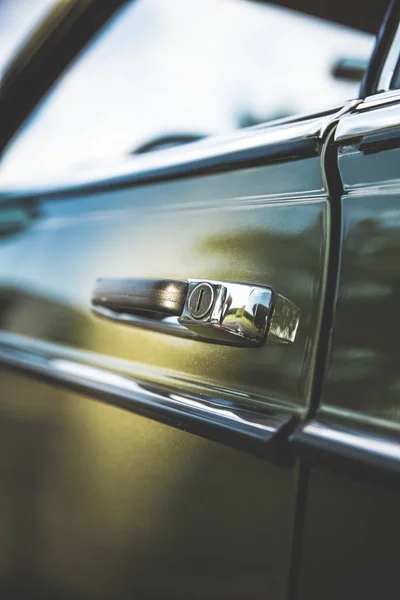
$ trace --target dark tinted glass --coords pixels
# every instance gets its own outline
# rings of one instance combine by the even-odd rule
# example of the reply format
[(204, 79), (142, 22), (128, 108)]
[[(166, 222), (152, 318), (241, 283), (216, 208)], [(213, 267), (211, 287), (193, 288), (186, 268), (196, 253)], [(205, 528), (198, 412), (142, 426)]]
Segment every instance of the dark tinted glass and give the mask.
[(399, 61), (394, 71), (394, 73), (390, 88), (393, 89), (400, 89), (400, 61)]

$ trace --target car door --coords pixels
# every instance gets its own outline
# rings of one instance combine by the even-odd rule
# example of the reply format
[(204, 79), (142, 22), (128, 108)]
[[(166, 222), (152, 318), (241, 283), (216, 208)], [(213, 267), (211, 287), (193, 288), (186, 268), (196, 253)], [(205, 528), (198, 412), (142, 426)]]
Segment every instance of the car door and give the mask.
[[(253, 4), (233, 3), (233, 13), (220, 12), (213, 30), (203, 4), (177, 3), (171, 18), (161, 5), (144, 1), (124, 7), (60, 80), (6, 150), (0, 175), (2, 185), (0, 266), (1, 454), (0, 514), (2, 531), (1, 586), (4, 595), (81, 598), (285, 598), (288, 592), (293, 548), (297, 548), (296, 509), (301, 494), (299, 461), (288, 451), (287, 437), (298, 420), (304, 420), (317, 399), (316, 376), (324, 361), (322, 326), (332, 261), (337, 250), (331, 246), (330, 176), (328, 143), (338, 120), (354, 103), (340, 102), (336, 108), (265, 124), (266, 119), (279, 116), (271, 85), (260, 91), (247, 80), (252, 65), (258, 82), (261, 71), (252, 64), (260, 49), (263, 15), (282, 21), (282, 13)], [(255, 44), (239, 81), (229, 80), (219, 109), (219, 71), (201, 74), (201, 62), (190, 64), (197, 77), (190, 79), (190, 70), (179, 73), (179, 59), (199, 32), (208, 32), (208, 43), (200, 48), (226, 69), (240, 59), (220, 50), (236, 31), (248, 31)], [(117, 51), (118, 64), (135, 64), (136, 94), (126, 97), (118, 86), (132, 74), (110, 60), (110, 43), (121, 38), (138, 40), (127, 55), (123, 44)], [(141, 94), (140, 77), (156, 74), (160, 53), (166, 60), (161, 84)], [(222, 292), (231, 298), (226, 320), (207, 320)], [(156, 129), (164, 106), (174, 115), (169, 129)], [(284, 22), (292, 33), (300, 26), (299, 17), (284, 11)], [(172, 41), (183, 39), (183, 47), (166, 42), (162, 22), (171, 22)], [(337, 28), (320, 24), (319, 36), (333, 40)], [(264, 111), (254, 101), (263, 92), (271, 101)], [(360, 51), (369, 52), (372, 38), (360, 36)], [(353, 33), (345, 31), (339, 43), (353, 47)], [(299, 112), (303, 96), (291, 93), (295, 112)], [(103, 108), (118, 98), (121, 102), (107, 117)], [(256, 124), (233, 132), (228, 118), (242, 125)], [(56, 174), (72, 156), (77, 164)], [(122, 113), (125, 125), (116, 132), (115, 121)], [(177, 89), (173, 78), (176, 68), (183, 84)], [(154, 24), (152, 39), (145, 36), (149, 22)], [(218, 136), (206, 137), (218, 121)], [(106, 156), (123, 147), (122, 157)], [(299, 50), (299, 64), (309, 64)], [(208, 292), (213, 298), (204, 310)], [(187, 319), (177, 319), (185, 309)]]
[(301, 560), (299, 598), (335, 598), (339, 596), (364, 598), (389, 597), (397, 592), (397, 578), (399, 523), (398, 517), (400, 440), (399, 435), (399, 354), (397, 341), (399, 288), (399, 225), (400, 205), (399, 182), (399, 118), (400, 114), (398, 66), (399, 52), (399, 3), (393, 3), (386, 20), (385, 33), (375, 55), (376, 67), (369, 80), (364, 101), (340, 120), (335, 136), (339, 169), (343, 190), (338, 200), (341, 213), (341, 254), (330, 355), (320, 406), (313, 420), (299, 427), (293, 438), (311, 461)]

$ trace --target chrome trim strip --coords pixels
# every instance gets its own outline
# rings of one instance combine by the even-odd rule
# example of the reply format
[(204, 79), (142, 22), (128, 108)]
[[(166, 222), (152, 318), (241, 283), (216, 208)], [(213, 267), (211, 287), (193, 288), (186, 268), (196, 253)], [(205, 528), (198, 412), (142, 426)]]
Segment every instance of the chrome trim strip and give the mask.
[(224, 168), (228, 170), (266, 164), (271, 161), (284, 160), (319, 154), (319, 145), (328, 129), (342, 115), (360, 102), (355, 100), (325, 112), (307, 117), (285, 119), (241, 130), (222, 136), (214, 136), (177, 147), (154, 151), (146, 154), (120, 158), (117, 161), (85, 168), (84, 170), (58, 174), (52, 177), (32, 179), (21, 185), (21, 180), (1, 186), (0, 200), (15, 196), (40, 195), (59, 195), (73, 190), (80, 192), (155, 181), (161, 178), (178, 177), (195, 174), (204, 171), (210, 172), (219, 171)]
[(371, 185), (356, 184), (350, 185), (344, 182), (344, 196), (349, 197), (354, 197), (359, 196), (363, 197), (367, 196), (386, 195), (399, 195), (400, 189), (400, 177), (399, 179), (382, 182), (377, 183), (376, 185), (370, 184)]
[(291, 438), (294, 445), (310, 450), (316, 451), (328, 456), (336, 456), (358, 463), (362, 463), (368, 466), (400, 473), (400, 436), (395, 436), (394, 432), (389, 432), (385, 435), (370, 428), (362, 427), (359, 423), (355, 424), (350, 420), (341, 418), (341, 422), (329, 422), (317, 420), (310, 421), (298, 427)]
[(378, 86), (377, 90), (390, 90), (390, 87), (397, 64), (399, 60), (400, 50), (400, 23), (394, 37), (384, 65), (381, 73), (379, 79)]
[(309, 422), (303, 429), (303, 433), (342, 445), (355, 449), (382, 456), (386, 458), (393, 459), (400, 461), (400, 443), (395, 443), (384, 440), (345, 431), (341, 431), (317, 422)]
[(348, 139), (361, 137), (364, 135), (385, 129), (400, 127), (400, 104), (391, 104), (374, 110), (369, 112), (362, 112), (350, 114), (344, 117), (340, 120), (335, 133), (335, 141), (340, 143)]
[(361, 112), (375, 108), (383, 107), (400, 101), (400, 90), (391, 90), (391, 91), (374, 94), (366, 97), (364, 101), (359, 104), (354, 108), (355, 112)]
[[(399, 23), (378, 81), (377, 92), (372, 95), (368, 96), (354, 108), (354, 113), (361, 113), (371, 110), (369, 109), (392, 108), (390, 105), (400, 102), (400, 90), (396, 89), (390, 89), (394, 73), (400, 58), (400, 25)], [(365, 119), (359, 118), (355, 115), (350, 115), (342, 119), (339, 123), (335, 137), (335, 141), (340, 141), (375, 131), (382, 128), (399, 126), (400, 119), (391, 120), (390, 116), (386, 118), (375, 111), (373, 113), (365, 115)], [(378, 114), (378, 119), (382, 119), (381, 123), (375, 123)]]
[(294, 420), (292, 415), (256, 407), (252, 408), (235, 401), (192, 393), (180, 389), (137, 379), (118, 372), (73, 359), (74, 351), (55, 344), (45, 343), (8, 332), (0, 332), (0, 364), (63, 387), (86, 394), (107, 403), (124, 408), (136, 414), (149, 418), (255, 455), (263, 457), (281, 465), (288, 464), (287, 458), (281, 453), (280, 442), (285, 440)]

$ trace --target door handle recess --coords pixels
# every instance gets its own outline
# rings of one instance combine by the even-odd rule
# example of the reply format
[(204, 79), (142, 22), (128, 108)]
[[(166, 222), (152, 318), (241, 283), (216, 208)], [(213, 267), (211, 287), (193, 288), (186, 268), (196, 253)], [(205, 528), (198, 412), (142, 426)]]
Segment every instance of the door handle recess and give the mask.
[(189, 279), (188, 281), (134, 278), (123, 279), (111, 278), (102, 278), (97, 280), (92, 297), (92, 306), (95, 311), (115, 319), (119, 316), (130, 315), (145, 319), (159, 319), (163, 317), (177, 317), (178, 323), (194, 333), (200, 339), (242, 346), (261, 346), (267, 341), (289, 343), (294, 342), (299, 322), (299, 310), (291, 301), (277, 293), (273, 288), (266, 286), (210, 280)]

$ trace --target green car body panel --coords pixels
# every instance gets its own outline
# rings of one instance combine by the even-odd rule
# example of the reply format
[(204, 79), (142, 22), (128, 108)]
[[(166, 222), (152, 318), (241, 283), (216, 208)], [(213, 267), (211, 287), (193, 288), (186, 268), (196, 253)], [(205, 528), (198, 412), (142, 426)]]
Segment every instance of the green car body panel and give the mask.
[[(346, 590), (346, 597), (374, 598), (378, 596), (389, 597), (397, 588), (397, 542), (400, 530), (396, 507), (400, 499), (398, 480), (398, 439), (400, 429), (398, 324), (399, 284), (400, 150), (386, 147), (386, 127), (379, 127), (382, 116), (393, 111), (399, 113), (398, 107), (384, 104), (371, 112), (367, 111), (348, 116), (337, 132), (338, 164), (344, 192), (341, 198), (342, 232), (339, 277), (335, 301), (335, 316), (327, 375), (316, 419), (319, 424), (331, 426), (345, 449), (338, 453), (334, 471), (322, 469), (320, 465), (313, 465), (310, 475), (300, 573), (300, 599), (336, 598)], [(371, 134), (379, 144), (371, 148), (368, 144)], [(355, 132), (362, 120), (363, 134)], [(395, 120), (392, 131), (398, 131)], [(386, 460), (382, 461), (380, 454), (385, 454)]]
[[(380, 38), (364, 85), (374, 96), (319, 114), (288, 119), (137, 156), (21, 186), (20, 182), (0, 192), (0, 471), (3, 484), (0, 488), (0, 592), (7, 598), (186, 598), (302, 600), (387, 596), (396, 584), (398, 477), (400, 471), (397, 337), (399, 278), (399, 144), (396, 137), (400, 94), (375, 94), (392, 36)], [(267, 341), (258, 348), (206, 342), (154, 315), (118, 318), (95, 312), (91, 300), (97, 278), (197, 279), (268, 286), (298, 307), (300, 320), (293, 344)], [(58, 9), (40, 48), (27, 45), (5, 81), (0, 99), (4, 124), (0, 145), (4, 146), (51, 84), (112, 11), (94, 0), (83, 5), (74, 1)], [(22, 90), (32, 84), (31, 98), (17, 102)]]
[[(173, 387), (181, 393), (195, 393), (259, 410), (276, 411), (289, 417), (305, 418), (309, 407), (324, 298), (328, 247), (329, 201), (322, 177), (318, 143), (313, 156), (273, 161), (268, 164), (218, 173), (205, 167), (202, 175), (179, 176), (150, 183), (128, 182), (99, 189), (75, 185), (71, 190), (58, 186), (29, 194), (30, 219), (25, 215), (20, 231), (3, 235), (0, 251), (2, 341), (22, 348), (34, 344), (54, 353), (57, 361), (72, 360), (82, 366), (94, 364), (137, 381)], [(29, 529), (13, 552), (13, 568), (23, 573), (24, 549), (43, 539), (40, 569), (27, 560), (27, 568), (41, 571), (43, 594), (52, 576), (55, 589), (66, 586), (75, 598), (84, 597), (141, 595), (160, 598), (211, 597), (286, 598), (297, 496), (298, 462), (282, 467), (218, 443), (181, 431), (95, 400), (84, 394), (3, 371), (2, 411), (7, 429), (12, 432), (11, 452), (3, 453), (2, 468), (11, 474), (16, 462), (36, 479), (33, 487), (27, 483), (16, 511), (30, 513)], [(299, 330), (294, 344), (266, 344), (258, 349), (211, 344), (100, 318), (91, 311), (90, 298), (96, 279), (101, 276), (182, 279), (193, 277), (271, 285), (300, 308)], [(4, 222), (11, 208), (23, 211), (27, 195), (16, 193), (0, 207)], [(10, 482), (3, 502), (10, 502), (19, 492)], [(31, 455), (29, 465), (14, 452), (14, 445)], [(38, 517), (27, 510), (33, 503), (40, 508)], [(92, 547), (102, 548), (92, 555)]]

